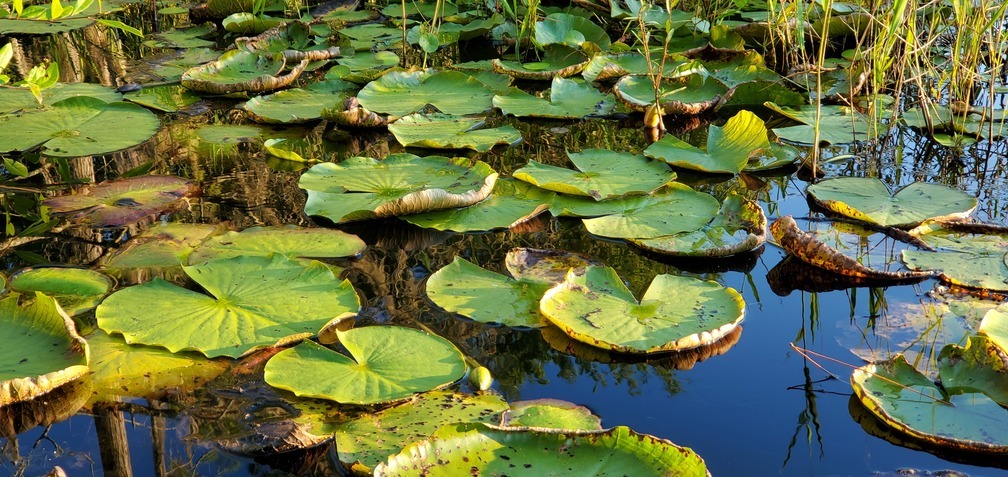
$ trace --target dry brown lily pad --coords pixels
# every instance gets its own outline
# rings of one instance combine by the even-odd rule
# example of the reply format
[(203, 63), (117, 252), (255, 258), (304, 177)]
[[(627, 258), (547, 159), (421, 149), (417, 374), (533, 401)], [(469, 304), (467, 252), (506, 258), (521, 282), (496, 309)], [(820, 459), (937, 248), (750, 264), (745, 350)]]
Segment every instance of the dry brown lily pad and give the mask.
[(46, 199), (43, 204), (51, 209), (54, 214), (65, 216), (72, 221), (97, 228), (114, 227), (122, 227), (136, 222), (144, 218), (174, 209), (180, 206), (185, 198), (193, 195), (198, 191), (192, 182), (178, 177), (152, 175), (106, 182), (88, 187), (75, 194)]

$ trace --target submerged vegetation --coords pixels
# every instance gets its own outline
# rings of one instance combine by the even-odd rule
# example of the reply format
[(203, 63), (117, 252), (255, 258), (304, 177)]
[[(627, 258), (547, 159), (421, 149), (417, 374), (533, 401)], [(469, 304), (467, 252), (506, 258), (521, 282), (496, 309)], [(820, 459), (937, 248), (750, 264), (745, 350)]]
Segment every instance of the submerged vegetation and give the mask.
[[(751, 357), (797, 352), (803, 371), (803, 410), (782, 467), (787, 466), (801, 429), (824, 450), (817, 396), (851, 395), (850, 414), (869, 434), (955, 462), (1001, 467), (1008, 448), (1008, 292), (1005, 113), (1008, 4), (986, 0), (805, 1), (461, 0), (346, 2), (211, 0), (202, 5), (179, 2), (0, 0), (0, 146), (6, 295), (0, 303), (0, 423), (6, 471), (29, 476), (76, 464), (60, 447), (56, 464), (24, 457), (18, 440), (81, 416), (93, 415), (105, 475), (129, 474), (125, 414), (149, 416), (160, 473), (346, 475), (702, 475), (781, 471), (732, 463), (732, 444), (698, 438), (711, 423), (631, 429), (615, 419), (631, 407), (651, 421), (648, 407), (618, 402), (603, 390), (611, 380), (628, 387), (634, 404), (652, 377), (662, 382), (656, 409), (689, 385), (685, 372), (708, 358), (741, 379), (781, 372)], [(857, 344), (823, 339), (821, 298), (845, 289)], [(782, 302), (798, 289), (800, 300), (780, 321), (802, 320), (790, 349), (768, 335), (771, 301), (755, 268)], [(547, 381), (546, 368), (581, 389), (564, 393), (585, 402), (517, 398)], [(179, 423), (188, 461), (166, 463), (165, 420)], [(889, 298), (917, 306), (899, 326)], [(857, 323), (859, 289), (869, 288), (867, 324)], [(734, 415), (760, 414), (768, 399), (752, 388), (758, 404)], [(743, 318), (756, 329), (755, 348), (743, 335)], [(784, 260), (767, 262), (768, 240)]]

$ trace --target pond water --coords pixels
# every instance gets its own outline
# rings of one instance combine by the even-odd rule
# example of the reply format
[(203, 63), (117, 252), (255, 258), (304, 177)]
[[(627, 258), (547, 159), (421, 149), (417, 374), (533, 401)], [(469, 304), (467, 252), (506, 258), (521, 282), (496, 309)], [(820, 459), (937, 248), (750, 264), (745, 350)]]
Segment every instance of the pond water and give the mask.
[[(608, 426), (622, 425), (690, 447), (703, 457), (713, 475), (855, 476), (896, 475), (901, 469), (975, 476), (1007, 475), (1007, 459), (920, 450), (868, 414), (851, 394), (850, 369), (822, 357), (813, 362), (791, 345), (860, 367), (859, 354), (896, 352), (927, 353), (935, 346), (930, 336), (893, 339), (915, 315), (926, 315), (941, 299), (935, 279), (912, 285), (870, 288), (814, 283), (815, 270), (777, 270), (787, 254), (773, 244), (731, 260), (672, 260), (644, 253), (624, 243), (590, 237), (578, 220), (547, 217), (535, 220), (527, 230), (461, 235), (425, 230), (394, 220), (340, 226), (364, 239), (368, 247), (361, 257), (337, 262), (360, 295), (363, 309), (357, 323), (423, 326), (447, 338), (493, 373), (495, 390), (511, 401), (553, 397), (589, 407)], [(609, 363), (597, 356), (576, 356), (538, 330), (519, 330), (470, 322), (440, 310), (425, 297), (424, 279), (459, 255), (490, 270), (502, 271), (505, 252), (519, 246), (580, 252), (614, 267), (639, 297), (656, 274), (669, 273), (702, 277), (738, 289), (747, 304), (741, 333), (724, 338), (733, 343), (692, 362), (685, 356)], [(255, 423), (288, 417), (291, 397), (262, 383), (262, 360), (249, 362), (193, 392), (171, 393), (158, 400), (132, 399), (94, 405), (50, 426), (33, 428), (3, 440), (0, 474), (42, 476), (58, 465), (71, 475), (189, 475), (333, 475), (323, 459), (307, 468), (257, 462), (225, 452), (215, 441), (239, 436)], [(201, 136), (207, 125), (253, 124), (234, 110), (235, 100), (215, 99), (197, 103), (202, 113), (162, 115), (163, 126), (154, 138), (128, 151), (70, 161), (77, 176), (97, 183), (149, 162), (151, 172), (195, 179), (202, 192), (185, 209), (163, 217), (159, 221), (222, 224), (236, 230), (256, 225), (315, 224), (303, 211), (305, 194), (296, 184), (306, 166), (267, 156), (258, 138), (244, 139), (232, 131), (230, 140), (212, 145)], [(917, 181), (947, 184), (980, 198), (977, 219), (1006, 225), (1008, 147), (1004, 141), (981, 142), (958, 154), (908, 130), (892, 130), (883, 145), (826, 148), (824, 176), (878, 176), (893, 189)], [(638, 153), (647, 145), (639, 117), (572, 121), (524, 121), (496, 116), (490, 122), (515, 125), (524, 142), (475, 155), (505, 175), (532, 159), (564, 166), (564, 151), (601, 147)], [(771, 219), (793, 214), (804, 229), (826, 227), (804, 198), (807, 176), (789, 169), (758, 176), (701, 176), (680, 172), (680, 180), (720, 199), (733, 190), (757, 201)], [(150, 224), (142, 224), (124, 233), (70, 228), (5, 255), (11, 271), (34, 261), (88, 266)], [(356, 154), (377, 157), (404, 150), (385, 130), (339, 132), (320, 126), (282, 128), (283, 135), (305, 138), (302, 155), (335, 162)], [(892, 242), (877, 234), (848, 240), (848, 244), (890, 264), (896, 255)], [(41, 52), (58, 45), (85, 48), (94, 38), (73, 32), (61, 38), (24, 39), (27, 51)], [(703, 142), (705, 127), (679, 134), (694, 145)], [(141, 80), (143, 62), (128, 60), (128, 73)], [(101, 75), (84, 71), (77, 79), (98, 82)], [(93, 68), (102, 61), (84, 59), (80, 68)], [(150, 54), (140, 48), (116, 54)]]

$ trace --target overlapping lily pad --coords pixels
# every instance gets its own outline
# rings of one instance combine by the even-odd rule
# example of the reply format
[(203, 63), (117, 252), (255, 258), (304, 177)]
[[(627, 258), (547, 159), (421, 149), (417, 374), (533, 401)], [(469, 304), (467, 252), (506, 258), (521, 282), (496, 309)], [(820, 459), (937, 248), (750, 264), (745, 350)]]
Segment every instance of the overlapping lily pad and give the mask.
[(53, 298), (40, 293), (26, 299), (31, 301), (23, 305), (19, 304), (20, 294), (12, 293), (0, 302), (0, 338), (5, 343), (0, 350), (0, 406), (33, 399), (84, 376), (88, 371), (88, 348), (86, 342), (77, 334), (74, 323), (60, 308)]
[(933, 270), (940, 271), (942, 280), (964, 287), (997, 292), (1008, 292), (1008, 265), (1005, 260), (1008, 236), (993, 234), (984, 235), (955, 232), (937, 227), (923, 227), (928, 232), (921, 235), (922, 239), (937, 249), (937, 251), (915, 250), (903, 250), (901, 260), (910, 268), (916, 270)]
[(280, 253), (292, 258), (334, 258), (355, 256), (365, 249), (365, 243), (354, 235), (337, 230), (286, 226), (284, 227), (252, 227), (239, 232), (233, 231), (209, 238), (187, 257), (192, 264), (213, 260), (241, 256), (265, 256), (275, 253)]
[(388, 126), (389, 130), (400, 144), (409, 147), (418, 147), (438, 149), (469, 149), (481, 152), (487, 152), (496, 145), (510, 145), (519, 143), (522, 139), (521, 135), (513, 126), (507, 125), (494, 128), (483, 128), (484, 120), (480, 118), (448, 115), (449, 114), (411, 114), (396, 121)]
[(482, 83), (469, 75), (455, 71), (442, 71), (423, 70), (414, 72), (390, 72), (369, 83), (358, 93), (357, 98), (361, 105), (371, 111), (401, 116), (416, 112), (430, 104), (443, 113), (454, 115), (462, 115), (483, 112), (492, 107), (493, 93)]
[(540, 61), (523, 63), (518, 61), (494, 59), (491, 63), (494, 71), (511, 76), (515, 78), (535, 80), (546, 80), (558, 77), (569, 77), (581, 72), (587, 64), (588, 60), (579, 50), (565, 45), (551, 45), (546, 48)]
[(642, 354), (689, 349), (713, 343), (739, 326), (744, 316), (744, 303), (741, 296), (733, 289), (724, 287), (717, 283), (684, 276), (657, 275), (639, 302), (611, 267), (589, 267), (581, 274), (570, 272), (564, 281), (547, 291), (540, 303), (540, 310), (547, 319), (575, 339), (597, 347), (621, 352)]
[(565, 475), (576, 469), (578, 475), (597, 477), (623, 475), (646, 476), (667, 476), (674, 468), (675, 476), (709, 476), (703, 460), (691, 450), (652, 436), (638, 434), (624, 426), (602, 431), (536, 430), (499, 428), (481, 424), (457, 424), (443, 427), (426, 440), (410, 445), (375, 468), (374, 475), (384, 477), (416, 475), (419, 468), (429, 477), (467, 475), (503, 475), (513, 473), (517, 469), (525, 469), (540, 475)]
[(128, 93), (122, 97), (124, 100), (163, 112), (177, 112), (194, 104), (200, 101), (200, 97), (192, 93), (185, 88), (177, 85), (161, 85), (144, 88), (140, 91)]
[(540, 45), (562, 44), (580, 49), (585, 42), (591, 42), (602, 50), (607, 50), (612, 42), (604, 28), (587, 18), (566, 13), (551, 13), (535, 24), (535, 42)]
[(703, 172), (736, 174), (746, 167), (750, 158), (755, 154), (770, 147), (766, 128), (762, 120), (751, 112), (743, 110), (728, 120), (724, 126), (712, 126), (708, 129), (706, 150), (702, 150), (670, 134), (666, 135), (645, 150), (644, 154), (650, 157), (662, 160), (674, 166)]
[(438, 156), (420, 157), (410, 154), (394, 154), (381, 161), (364, 157), (350, 158), (339, 164), (325, 163), (315, 165), (300, 178), (299, 186), (309, 192), (305, 210), (306, 214), (323, 216), (335, 222), (341, 222), (379, 217), (397, 216), (472, 205), (485, 199), (491, 192), (499, 175), (483, 162), (472, 163), (465, 159), (450, 159)]
[(716, 216), (720, 203), (710, 194), (696, 191), (689, 187), (678, 183), (671, 183), (669, 186), (655, 194), (601, 202), (597, 203), (603, 207), (605, 202), (616, 202), (614, 211), (598, 217), (582, 219), (584, 224), (589, 233), (604, 237), (645, 239), (696, 231), (708, 224)]
[[(51, 104), (46, 108), (2, 115), (3, 126), (0, 130), (0, 152), (28, 151), (41, 146), (43, 153), (50, 156), (73, 157), (102, 154), (127, 148), (139, 144), (154, 135), (160, 126), (157, 116), (141, 106), (123, 102), (107, 103), (99, 99), (83, 96), (64, 99)], [(131, 124), (130, 128), (108, 128), (108, 124)]]
[(889, 227), (910, 228), (916, 226), (929, 219), (965, 218), (977, 207), (977, 199), (956, 189), (939, 184), (916, 182), (903, 187), (893, 195), (881, 180), (873, 178), (845, 177), (827, 180), (811, 185), (807, 188), (807, 195), (820, 207), (854, 219)]
[(174, 223), (148, 229), (133, 237), (127, 244), (111, 253), (102, 263), (108, 270), (121, 271), (129, 269), (178, 267), (186, 263), (189, 255), (198, 245), (211, 235), (219, 232), (220, 226), (205, 224), (196, 224)]
[(40, 292), (54, 298), (65, 312), (72, 316), (80, 314), (93, 309), (110, 290), (114, 284), (110, 277), (99, 272), (87, 269), (66, 267), (41, 267), (26, 269), (21, 271), (12, 276), (10, 283), (12, 289), (21, 292)]
[(979, 327), (979, 332), (987, 337), (991, 344), (998, 347), (1002, 353), (1008, 353), (1008, 307), (1004, 306), (1000, 306), (996, 308), (988, 311), (984, 316)]
[(734, 193), (726, 199), (713, 219), (699, 230), (673, 235), (657, 237), (652, 239), (631, 239), (632, 243), (647, 250), (665, 255), (686, 256), (722, 257), (754, 250), (765, 242), (766, 235), (765, 231), (767, 220), (760, 205)]
[[(723, 103), (729, 89), (716, 80), (696, 74), (663, 80), (659, 88), (659, 100), (664, 114), (696, 115), (717, 110)], [(636, 111), (644, 111), (655, 102), (655, 88), (649, 77), (644, 75), (626, 75), (614, 85), (613, 92), (616, 97), (627, 106)]]
[(539, 301), (551, 284), (531, 280), (517, 279), (484, 269), (460, 257), (455, 257), (454, 261), (431, 275), (426, 284), (426, 295), (437, 305), (446, 310), (466, 317), (478, 322), (501, 324), (514, 327), (529, 327), (536, 328), (544, 325), (539, 313)]
[(531, 161), (525, 166), (513, 172), (513, 176), (541, 188), (567, 194), (594, 198), (596, 200), (610, 199), (627, 195), (644, 195), (655, 191), (675, 178), (675, 173), (661, 162), (649, 160), (643, 156), (601, 149), (587, 149), (579, 153), (568, 153), (568, 157), (578, 170), (576, 171)]
[(476, 204), (461, 208), (409, 215), (401, 217), (408, 222), (421, 227), (445, 231), (465, 232), (488, 231), (498, 229), (515, 227), (547, 211), (553, 199), (554, 194), (526, 183), (508, 178), (501, 178), (496, 181), (492, 192), (488, 198)]
[(554, 399), (545, 398), (526, 401), (512, 402), (509, 409), (502, 414), (500, 426), (509, 427), (518, 427), (544, 429), (584, 430), (602, 430), (601, 419), (595, 415), (587, 408), (570, 402)]
[(356, 91), (357, 86), (352, 83), (340, 80), (330, 80), (310, 84), (304, 88), (296, 88), (284, 90), (270, 95), (253, 97), (241, 107), (250, 113), (260, 122), (273, 123), (300, 123), (320, 119), (323, 108), (342, 104), (345, 99)]
[(349, 404), (371, 404), (401, 400), (409, 397), (415, 393), (436, 389), (461, 379), (467, 369), (461, 352), (447, 340), (420, 330), (394, 326), (366, 326), (337, 333), (340, 343), (350, 353), (350, 357), (310, 341), (280, 352), (269, 360), (265, 368), (265, 381), (272, 386), (291, 391), (299, 396), (326, 399)]
[(517, 88), (511, 88), (506, 95), (494, 95), (493, 102), (494, 106), (501, 109), (503, 113), (521, 117), (574, 118), (581, 118), (587, 116), (601, 116), (609, 114), (615, 108), (615, 101), (612, 95), (602, 93), (589, 84), (559, 77), (553, 79), (548, 99), (539, 98)]
[(318, 262), (305, 266), (282, 255), (275, 254), (268, 257), (244, 256), (183, 267), (184, 271), (209, 294), (189, 290), (160, 279), (120, 290), (109, 296), (96, 310), (98, 324), (103, 330), (124, 335), (127, 342), (166, 347), (172, 351), (196, 350), (209, 357), (227, 356), (237, 357), (262, 347), (293, 342), (316, 334), (356, 314), (360, 305), (355, 291), (348, 281), (339, 281), (330, 269)]
[[(822, 107), (818, 126), (819, 132), (819, 141), (835, 145), (842, 145), (872, 139), (884, 131), (885, 126), (881, 124), (872, 124), (869, 117), (846, 106), (839, 106), (827, 105)], [(782, 139), (792, 143), (811, 146), (815, 139), (816, 106), (802, 106), (797, 108), (783, 107), (768, 101), (765, 106), (787, 117), (803, 124), (772, 129)]]
[(152, 175), (117, 180), (103, 183), (87, 188), (76, 194), (67, 195), (46, 199), (43, 204), (52, 209), (53, 213), (68, 216), (73, 220), (94, 227), (120, 227), (180, 206), (185, 198), (194, 192), (192, 182), (177, 177)]
[[(91, 83), (58, 83), (41, 91), (42, 104), (48, 106), (69, 98), (88, 97), (101, 100), (107, 103), (114, 103), (122, 100), (123, 96), (114, 89), (103, 85)], [(40, 105), (29, 88), (13, 87), (2, 87), (0, 91), (0, 115), (25, 110), (39, 109)]]
[(551, 286), (564, 280), (568, 272), (573, 269), (576, 273), (581, 274), (589, 266), (601, 266), (602, 262), (579, 253), (553, 249), (537, 249), (522, 247), (518, 247), (508, 251), (505, 260), (505, 267), (512, 276), (520, 280), (529, 281), (547, 284)]

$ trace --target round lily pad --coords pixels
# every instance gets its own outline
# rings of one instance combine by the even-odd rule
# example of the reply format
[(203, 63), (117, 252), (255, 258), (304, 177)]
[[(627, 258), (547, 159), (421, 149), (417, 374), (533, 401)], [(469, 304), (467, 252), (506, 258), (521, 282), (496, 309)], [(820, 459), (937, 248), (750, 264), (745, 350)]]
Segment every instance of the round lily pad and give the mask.
[(699, 192), (679, 183), (672, 183), (661, 192), (651, 195), (619, 199), (622, 203), (617, 212), (599, 217), (582, 219), (588, 233), (609, 238), (645, 239), (696, 231), (708, 224), (716, 216), (719, 206), (718, 201), (710, 194)]
[(10, 283), (11, 288), (20, 292), (42, 292), (54, 298), (59, 303), (61, 308), (71, 316), (77, 315), (93, 309), (109, 291), (114, 284), (111, 278), (99, 272), (86, 269), (66, 267), (41, 267), (26, 269), (21, 271), (12, 276)]
[(299, 186), (309, 192), (305, 210), (306, 214), (323, 216), (335, 222), (342, 222), (380, 217), (396, 216), (472, 205), (484, 199), (491, 193), (498, 176), (487, 164), (478, 161), (473, 163), (463, 158), (452, 159), (436, 156), (420, 157), (410, 154), (393, 154), (380, 161), (364, 157), (353, 157), (338, 164), (322, 163), (314, 166), (301, 176)]
[(713, 343), (739, 326), (744, 316), (744, 302), (738, 292), (714, 282), (688, 277), (669, 275), (658, 275), (652, 282), (642, 299), (638, 301), (611, 267), (587, 267), (583, 274), (569, 273), (564, 281), (547, 291), (540, 303), (540, 310), (546, 318), (576, 340), (598, 347), (621, 352), (641, 354), (689, 349)]
[(88, 344), (78, 335), (73, 321), (63, 313), (54, 299), (41, 293), (36, 293), (27, 304), (19, 304), (20, 294), (12, 293), (0, 301), (0, 339), (4, 344), (0, 349), (0, 406), (31, 400), (84, 376), (88, 371)]
[(284, 90), (270, 95), (254, 97), (245, 103), (242, 108), (252, 114), (257, 121), (268, 123), (302, 123), (320, 119), (323, 108), (342, 104), (344, 100), (356, 91), (357, 86), (352, 83), (340, 80), (330, 80), (315, 83), (303, 88), (296, 88)]
[(978, 206), (977, 199), (959, 190), (938, 184), (915, 182), (900, 189), (893, 195), (885, 184), (877, 178), (845, 177), (826, 180), (809, 186), (806, 190), (808, 195), (818, 206), (844, 216), (884, 226), (906, 228), (914, 227), (929, 219), (965, 218)]
[(495, 72), (508, 75), (514, 78), (536, 80), (549, 80), (556, 77), (569, 77), (581, 72), (587, 64), (588, 60), (579, 50), (566, 45), (555, 45), (547, 45), (540, 61), (524, 63), (508, 60), (493, 59), (491, 64)]
[[(57, 83), (52, 86), (41, 91), (43, 105), (52, 105), (65, 99), (77, 97), (89, 97), (109, 103), (117, 102), (123, 100), (123, 95), (117, 92), (114, 88), (94, 83)], [(29, 88), (14, 88), (6, 87), (0, 89), (0, 115), (22, 110), (40, 109), (39, 104)]]
[[(838, 106), (826, 105), (820, 107), (819, 126), (819, 141), (835, 145), (850, 144), (855, 142), (868, 140), (885, 131), (885, 124), (872, 124), (867, 116), (847, 106)], [(788, 126), (773, 129), (774, 133), (784, 140), (792, 143), (811, 146), (815, 141), (816, 107), (812, 105), (799, 106), (795, 108), (784, 107), (768, 101), (765, 106), (785, 116), (802, 124), (794, 126)]]
[(483, 83), (464, 73), (455, 71), (440, 71), (425, 70), (414, 72), (390, 72), (367, 84), (356, 96), (362, 106), (374, 112), (390, 114), (401, 117), (418, 111), (429, 104), (446, 114), (461, 115), (483, 112), (492, 107), (493, 94)]
[(437, 305), (446, 310), (483, 323), (497, 323), (515, 327), (539, 327), (543, 325), (539, 312), (539, 301), (550, 285), (538, 282), (514, 279), (482, 268), (460, 257), (455, 257), (452, 263), (435, 272), (426, 283), (426, 295)]
[(511, 88), (506, 94), (493, 96), (493, 106), (501, 109), (503, 113), (521, 117), (572, 118), (580, 118), (588, 116), (603, 116), (611, 113), (615, 106), (615, 100), (612, 95), (602, 93), (593, 86), (584, 82), (557, 77), (552, 80), (549, 98), (545, 99), (534, 96), (518, 88)]
[(1005, 262), (1006, 250), (1008, 246), (1008, 235), (958, 233), (938, 228), (927, 227), (926, 232), (919, 236), (938, 251), (914, 250), (903, 250), (901, 256), (903, 263), (912, 270), (931, 270), (940, 271), (941, 280), (963, 287), (998, 292), (1008, 292), (1008, 266)]
[(588, 408), (565, 401), (554, 399), (545, 398), (526, 401), (520, 401), (512, 403), (509, 409), (502, 414), (501, 421), (501, 427), (521, 427), (543, 429), (585, 430), (602, 430), (601, 419), (592, 413)]
[(110, 271), (117, 272), (127, 269), (176, 267), (185, 264), (189, 255), (197, 246), (214, 233), (219, 233), (219, 225), (173, 223), (147, 229), (132, 238), (123, 246), (113, 252), (102, 261), (103, 266)]
[(538, 45), (563, 44), (580, 49), (583, 43), (591, 42), (603, 50), (607, 50), (612, 42), (604, 28), (595, 23), (591, 19), (566, 13), (551, 13), (535, 24), (535, 40)]
[(651, 252), (676, 256), (724, 257), (756, 249), (765, 242), (767, 220), (760, 205), (733, 192), (724, 202), (714, 218), (699, 230), (649, 239), (631, 239), (632, 243)]
[(139, 91), (127, 93), (123, 97), (124, 100), (163, 112), (177, 112), (194, 104), (201, 100), (199, 96), (180, 86), (172, 84), (173, 85), (164, 85), (145, 87)]
[(265, 368), (265, 381), (272, 386), (290, 391), (301, 397), (313, 397), (351, 404), (371, 404), (401, 400), (415, 393), (436, 389), (461, 379), (467, 370), (461, 352), (450, 342), (440, 337), (415, 329), (393, 326), (368, 326), (337, 333), (342, 346), (348, 350), (350, 357), (310, 341), (280, 352), (268, 361)]
[(334, 258), (354, 256), (362, 252), (366, 246), (357, 236), (336, 230), (286, 226), (284, 227), (252, 227), (239, 232), (233, 231), (210, 238), (204, 242), (188, 257), (189, 263), (198, 263), (217, 259), (241, 256), (264, 256), (274, 253), (281, 253), (292, 258)]
[(126, 342), (162, 346), (172, 351), (196, 350), (209, 357), (227, 356), (237, 357), (262, 347), (293, 342), (316, 334), (357, 313), (360, 305), (355, 291), (348, 281), (339, 281), (330, 269), (317, 261), (307, 266), (275, 253), (269, 257), (243, 256), (183, 267), (184, 272), (209, 294), (186, 289), (160, 279), (117, 291), (104, 300), (96, 312), (99, 327), (106, 331), (124, 335)]
[[(0, 130), (0, 152), (26, 151), (42, 146), (42, 151), (45, 155), (63, 157), (76, 157), (109, 153), (139, 144), (154, 135), (160, 126), (160, 121), (152, 112), (138, 105), (122, 102), (107, 103), (99, 99), (81, 96), (61, 100), (41, 109), (35, 109), (0, 116), (5, 125)], [(129, 124), (130, 128), (110, 128), (108, 124)]]
[(437, 149), (470, 149), (480, 152), (487, 152), (496, 145), (512, 145), (521, 142), (522, 136), (513, 126), (507, 125), (494, 128), (482, 128), (484, 120), (480, 118), (457, 116), (442, 114), (410, 114), (387, 126), (400, 144), (409, 147), (419, 147)]
[(984, 316), (979, 327), (979, 332), (987, 337), (991, 344), (1000, 348), (1003, 353), (1008, 353), (1008, 307), (1000, 306), (996, 308), (988, 311)]
[(762, 120), (751, 112), (743, 110), (728, 120), (724, 126), (710, 126), (707, 136), (706, 150), (702, 150), (670, 134), (666, 135), (646, 149), (643, 154), (664, 161), (674, 166), (703, 172), (736, 174), (746, 167), (750, 158), (759, 152), (770, 147), (766, 128)]
[(77, 194), (67, 195), (46, 199), (43, 204), (51, 208), (53, 213), (68, 216), (73, 220), (94, 227), (121, 227), (180, 206), (184, 198), (194, 191), (192, 182), (174, 176), (141, 176), (101, 183), (87, 188)]
[[(659, 100), (664, 114), (696, 115), (717, 110), (722, 104), (729, 89), (713, 78), (706, 78), (698, 74), (663, 80), (659, 88)], [(613, 92), (616, 98), (635, 111), (644, 111), (655, 102), (655, 88), (649, 77), (644, 75), (627, 75), (619, 80), (613, 87)]]
[(561, 250), (524, 248), (518, 247), (508, 251), (505, 260), (505, 265), (509, 273), (516, 279), (547, 284), (551, 286), (564, 280), (568, 272), (573, 269), (577, 273), (583, 273), (587, 266), (601, 266), (601, 262), (582, 254)]
[(467, 207), (409, 215), (402, 218), (408, 222), (421, 227), (460, 232), (489, 231), (496, 229), (516, 227), (546, 211), (553, 199), (554, 194), (526, 183), (508, 178), (501, 178), (496, 181), (492, 192), (488, 198), (476, 204)]
[(676, 174), (660, 161), (652, 161), (643, 156), (603, 149), (587, 149), (579, 153), (568, 152), (568, 157), (577, 169), (577, 171), (532, 161), (512, 174), (515, 178), (528, 182), (541, 188), (566, 194), (589, 197), (599, 200), (610, 199), (626, 195), (644, 195), (653, 192), (674, 179)]
[(424, 474), (431, 477), (469, 475), (508, 475), (522, 473), (533, 475), (569, 475), (573, 472), (581, 476), (601, 477), (606, 476), (709, 476), (704, 461), (690, 449), (678, 446), (666, 440), (637, 433), (624, 426), (602, 431), (538, 430), (498, 428), (482, 424), (458, 424), (443, 427), (426, 440), (414, 443), (375, 468), (374, 475), (378, 477), (389, 477), (415, 475), (422, 469)]

